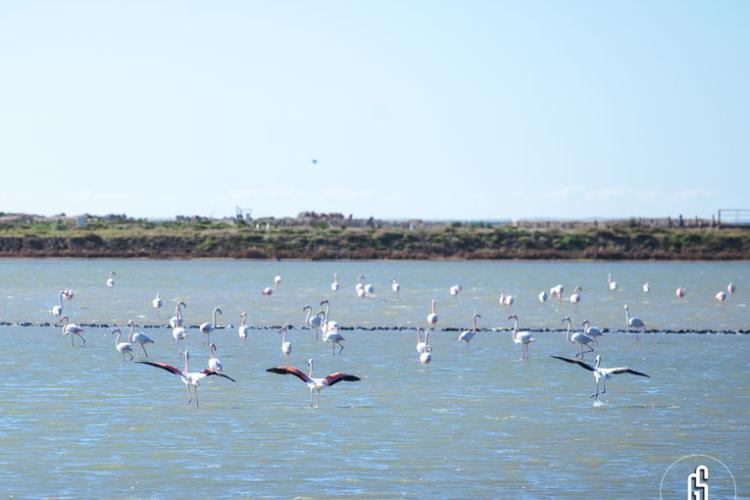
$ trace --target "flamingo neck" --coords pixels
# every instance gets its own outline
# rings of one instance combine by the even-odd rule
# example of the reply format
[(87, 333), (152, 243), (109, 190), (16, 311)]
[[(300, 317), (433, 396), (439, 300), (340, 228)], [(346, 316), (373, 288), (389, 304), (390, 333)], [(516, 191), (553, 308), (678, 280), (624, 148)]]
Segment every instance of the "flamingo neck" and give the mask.
[(516, 317), (514, 320), (514, 328), (512, 336), (512, 339), (515, 340), (517, 336), (518, 330), (518, 320)]
[(310, 362), (309, 365), (309, 370), (308, 377), (312, 379), (313, 371), (313, 362)]
[(432, 301), (432, 306), (431, 311), (432, 309), (432, 314), (436, 314), (436, 301), (434, 298)]
[(308, 324), (310, 324), (310, 320), (312, 312), (312, 310), (311, 308), (307, 308), (307, 315), (305, 319), (305, 322)]
[(185, 373), (189, 373), (189, 353), (187, 350), (185, 353)]

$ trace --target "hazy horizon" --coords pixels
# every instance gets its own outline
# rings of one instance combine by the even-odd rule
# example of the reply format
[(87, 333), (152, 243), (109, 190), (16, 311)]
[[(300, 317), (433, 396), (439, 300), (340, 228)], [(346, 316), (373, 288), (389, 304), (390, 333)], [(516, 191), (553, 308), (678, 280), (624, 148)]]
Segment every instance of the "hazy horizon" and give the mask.
[(232, 216), (236, 206), (252, 210), (254, 216), (293, 216), (305, 210), (387, 219), (464, 220), (517, 219), (594, 219), (677, 216), (710, 218), (717, 208), (745, 208), (750, 175), (750, 95), (750, 4), (745, 2), (559, 3), (476, 2), (464, 6), (451, 2), (273, 2), (190, 4), (173, 1), (145, 3), (32, 1), (0, 4), (0, 56), (4, 75), (0, 82), (0, 211), (44, 214), (123, 213), (136, 217), (169, 218), (180, 215)]

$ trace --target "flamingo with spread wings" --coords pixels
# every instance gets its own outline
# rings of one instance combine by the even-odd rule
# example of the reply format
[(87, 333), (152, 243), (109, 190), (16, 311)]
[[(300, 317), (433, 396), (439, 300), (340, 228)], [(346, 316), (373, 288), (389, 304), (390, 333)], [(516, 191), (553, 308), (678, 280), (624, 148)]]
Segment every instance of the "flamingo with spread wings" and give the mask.
[[(285, 366), (273, 367), (266, 370), (267, 372), (285, 375), (289, 374), (297, 377), (305, 383), (310, 390), (311, 395), (310, 406), (319, 407), (320, 393), (324, 388), (329, 387), (342, 381), (347, 381), (351, 382), (360, 381), (359, 377), (341, 372), (335, 372), (323, 378), (316, 378), (312, 377), (313, 369), (313, 359), (308, 359), (309, 373), (305, 374), (302, 370), (294, 367)], [(314, 401), (317, 393), (317, 403)]]

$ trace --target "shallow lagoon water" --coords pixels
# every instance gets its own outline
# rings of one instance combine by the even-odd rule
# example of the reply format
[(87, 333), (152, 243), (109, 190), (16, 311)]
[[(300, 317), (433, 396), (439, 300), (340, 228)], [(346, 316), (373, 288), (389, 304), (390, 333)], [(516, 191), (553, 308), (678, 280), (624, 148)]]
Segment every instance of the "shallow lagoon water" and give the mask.
[[(343, 356), (335, 356), (307, 330), (292, 329), (293, 355), (287, 360), (280, 354), (280, 336), (270, 330), (253, 330), (243, 345), (232, 328), (214, 334), (226, 372), (238, 380), (207, 379), (199, 389), (201, 408), (185, 406), (186, 390), (175, 376), (151, 367), (122, 361), (106, 329), (86, 329), (87, 347), (73, 349), (57, 328), (0, 327), (0, 339), (6, 347), (0, 359), (0, 490), (15, 497), (103, 497), (114, 498), (235, 497), (487, 498), (567, 496), (658, 497), (659, 480), (670, 463), (686, 454), (703, 453), (722, 459), (734, 473), (740, 496), (748, 495), (750, 471), (750, 336), (729, 334), (689, 335), (648, 334), (637, 345), (632, 334), (606, 334), (599, 348), (606, 366), (627, 365), (650, 374), (650, 379), (622, 375), (609, 382), (604, 407), (592, 406), (593, 378), (586, 370), (548, 358), (549, 354), (573, 355), (576, 349), (559, 333), (537, 333), (526, 363), (507, 333), (480, 333), (468, 348), (457, 344), (455, 332), (436, 331), (431, 337), (434, 363), (425, 367), (417, 362), (414, 331), (347, 331)], [(239, 310), (247, 310), (252, 324), (302, 323), (301, 306), (331, 296), (333, 318), (345, 325), (423, 325), (431, 296), (437, 296), (441, 326), (466, 326), (474, 310), (483, 313), (482, 326), (505, 327), (510, 310), (519, 314), (522, 326), (558, 328), (561, 315), (572, 315), (577, 324), (585, 316), (603, 327), (621, 328), (624, 302), (652, 328), (747, 328), (748, 266), (740, 263), (310, 262), (9, 260), (0, 262), (1, 321), (48, 321), (57, 290), (69, 285), (77, 294), (68, 312), (79, 322), (167, 321), (166, 309), (156, 318), (149, 301), (157, 291), (167, 302), (179, 296), (188, 301), (187, 322), (206, 322), (214, 304), (226, 311), (222, 321), (237, 324)], [(341, 383), (322, 392), (320, 409), (308, 409), (309, 392), (298, 379), (265, 373), (267, 367), (288, 363), (302, 367), (309, 357), (316, 359), (316, 375), (342, 370), (363, 377), (359, 383)], [(537, 292), (558, 283), (584, 287), (584, 301), (577, 305), (535, 302)], [(148, 329), (158, 344), (149, 347), (150, 358), (181, 366), (167, 329)], [(377, 297), (362, 301), (354, 297), (354, 280), (360, 272), (376, 285)], [(194, 367), (204, 366), (208, 356), (197, 329), (189, 331)], [(733, 279), (739, 291), (724, 304), (716, 304), (712, 296)], [(270, 285), (276, 273), (283, 277), (282, 285), (270, 299), (259, 295), (260, 287)], [(501, 290), (516, 297), (513, 308), (499, 308), (497, 298)], [(339, 273), (343, 289), (334, 295), (328, 289), (334, 271)], [(606, 271), (613, 272), (621, 291), (607, 291)], [(402, 293), (394, 297), (388, 285), (393, 274), (401, 281)], [(456, 281), (465, 286), (461, 296), (449, 297), (446, 289)], [(103, 286), (109, 270), (117, 270), (115, 289)], [(673, 298), (678, 284), (689, 290), (685, 302)], [(644, 297), (639, 285), (649, 278), (652, 292)]]

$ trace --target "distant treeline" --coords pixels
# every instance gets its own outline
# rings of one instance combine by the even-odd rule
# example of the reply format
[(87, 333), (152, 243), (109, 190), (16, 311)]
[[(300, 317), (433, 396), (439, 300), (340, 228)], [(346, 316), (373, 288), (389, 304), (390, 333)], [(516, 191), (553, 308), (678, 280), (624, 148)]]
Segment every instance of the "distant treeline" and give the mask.
[(169, 221), (159, 222), (125, 219), (95, 220), (82, 225), (67, 221), (0, 222), (0, 257), (124, 257), (181, 258), (342, 259), (703, 259), (711, 260), (750, 259), (750, 228), (685, 227), (657, 228), (628, 223), (602, 225), (585, 224), (566, 229), (556, 226), (546, 229), (529, 229), (506, 224), (498, 225), (450, 223), (352, 227), (321, 224), (295, 226), (227, 220)]

